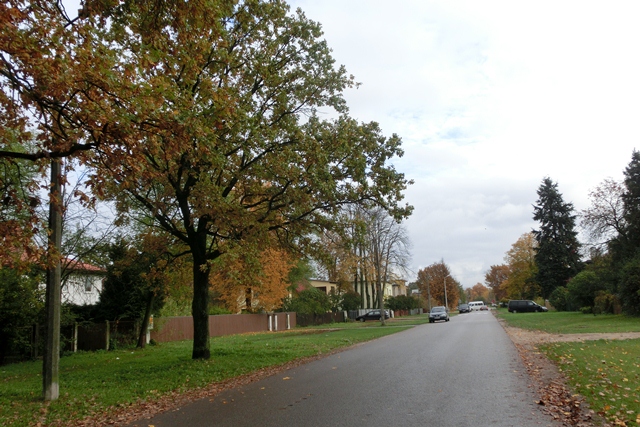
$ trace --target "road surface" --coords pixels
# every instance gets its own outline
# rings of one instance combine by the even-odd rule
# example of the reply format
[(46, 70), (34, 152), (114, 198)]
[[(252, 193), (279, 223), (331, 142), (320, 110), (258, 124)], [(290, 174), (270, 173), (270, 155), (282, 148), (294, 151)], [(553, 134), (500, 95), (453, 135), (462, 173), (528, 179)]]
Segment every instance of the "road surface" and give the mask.
[(404, 426), (423, 425), (447, 427), (452, 426), (557, 426), (538, 407), (534, 390), (529, 387), (529, 379), (514, 346), (491, 312), (473, 312), (452, 317), (450, 322), (421, 325), (412, 329), (356, 346), (348, 350), (280, 373), (252, 384), (223, 392), (212, 398), (203, 399), (152, 418), (139, 420), (129, 425), (138, 427), (273, 426)]

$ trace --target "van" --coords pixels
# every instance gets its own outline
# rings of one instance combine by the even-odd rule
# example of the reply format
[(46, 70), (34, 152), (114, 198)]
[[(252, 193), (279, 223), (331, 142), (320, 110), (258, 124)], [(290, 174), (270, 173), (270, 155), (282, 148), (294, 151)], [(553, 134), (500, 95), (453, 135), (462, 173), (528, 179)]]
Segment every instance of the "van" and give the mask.
[(473, 301), (469, 303), (469, 307), (471, 311), (473, 311), (482, 310), (483, 305), (484, 307), (484, 302), (482, 301)]
[(529, 300), (510, 300), (508, 304), (508, 311), (513, 313), (522, 312), (546, 312), (549, 310), (545, 307), (539, 305), (533, 301)]

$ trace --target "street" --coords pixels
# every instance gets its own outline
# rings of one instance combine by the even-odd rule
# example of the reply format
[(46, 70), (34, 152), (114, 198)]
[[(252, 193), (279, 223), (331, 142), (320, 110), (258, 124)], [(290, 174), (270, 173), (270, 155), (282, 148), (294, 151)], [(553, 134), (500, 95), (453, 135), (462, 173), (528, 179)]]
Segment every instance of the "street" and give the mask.
[(551, 418), (543, 413), (535, 403), (536, 394), (528, 385), (529, 379), (514, 346), (493, 315), (485, 311), (453, 316), (450, 321), (428, 324), (362, 344), (314, 362), (299, 366), (246, 386), (223, 392), (213, 398), (200, 400), (176, 410), (132, 423), (131, 427), (216, 426), (360, 426), (371, 423), (387, 426), (423, 425), (456, 426), (554, 426)]

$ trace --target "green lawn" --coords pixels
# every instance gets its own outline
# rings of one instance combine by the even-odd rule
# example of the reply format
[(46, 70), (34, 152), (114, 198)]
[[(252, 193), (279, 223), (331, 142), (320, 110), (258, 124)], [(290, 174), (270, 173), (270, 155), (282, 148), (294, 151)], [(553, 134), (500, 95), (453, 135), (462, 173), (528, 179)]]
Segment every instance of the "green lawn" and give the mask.
[(148, 347), (144, 350), (126, 350), (77, 353), (60, 359), (60, 398), (48, 405), (41, 400), (42, 390), (42, 361), (0, 366), (0, 426), (62, 426), (91, 415), (103, 413), (116, 406), (127, 406), (137, 402), (153, 400), (168, 394), (203, 387), (209, 384), (302, 358), (326, 353), (361, 342), (371, 340), (409, 328), (413, 324), (424, 322), (424, 315), (410, 318), (392, 319), (387, 327), (381, 327), (379, 322), (332, 324), (317, 328), (302, 328), (287, 332), (250, 334), (213, 338), (211, 342), (211, 360), (195, 361), (191, 359), (192, 341), (168, 343)]
[(496, 312), (497, 316), (503, 319), (511, 326), (525, 329), (538, 330), (559, 334), (592, 333), (619, 332), (640, 332), (640, 318), (618, 315), (599, 315), (595, 316), (576, 312), (557, 312), (553, 311), (544, 313), (510, 313), (505, 309), (501, 309)]
[(640, 339), (631, 340), (609, 341), (605, 340), (591, 341), (580, 343), (558, 343), (542, 346), (542, 350), (546, 353), (548, 357), (555, 361), (559, 368), (567, 377), (574, 392), (584, 396), (590, 407), (609, 421), (612, 425), (621, 426), (640, 426)]
[[(611, 425), (622, 426), (640, 426), (640, 338), (631, 340), (605, 340), (549, 344), (538, 347), (563, 371), (574, 393), (582, 395), (592, 409), (607, 419)], [(634, 332), (640, 332), (640, 318), (617, 315), (587, 315), (580, 313), (553, 312), (543, 313), (509, 313), (505, 310), (501, 310), (496, 314), (511, 326), (527, 329), (540, 330), (560, 334)]]

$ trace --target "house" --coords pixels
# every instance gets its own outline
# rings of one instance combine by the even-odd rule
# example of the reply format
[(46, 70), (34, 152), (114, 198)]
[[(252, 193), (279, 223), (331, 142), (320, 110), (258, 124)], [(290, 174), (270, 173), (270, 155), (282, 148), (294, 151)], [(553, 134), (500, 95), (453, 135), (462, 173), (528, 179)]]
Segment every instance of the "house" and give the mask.
[(329, 295), (333, 289), (334, 294), (338, 291), (338, 286), (336, 282), (333, 282), (321, 280), (310, 279), (308, 282), (310, 285), (328, 295)]
[(398, 280), (394, 280), (391, 284), (392, 288), (392, 296), (394, 297), (402, 295), (407, 295), (407, 289), (406, 280), (396, 279)]
[(95, 304), (99, 301), (103, 286), (103, 282), (106, 275), (106, 271), (99, 267), (86, 263), (81, 262), (77, 260), (67, 259), (62, 261), (63, 268), (62, 291), (62, 302), (78, 305), (90, 305)]

